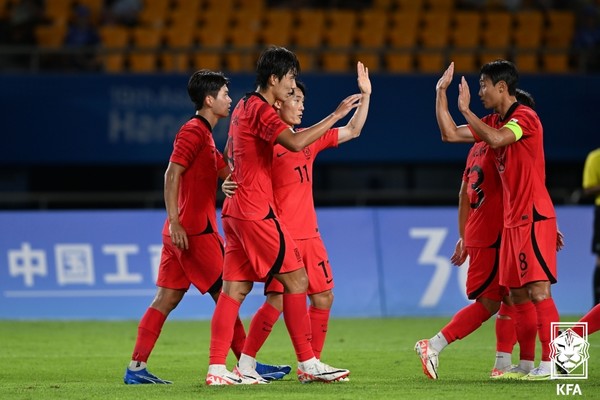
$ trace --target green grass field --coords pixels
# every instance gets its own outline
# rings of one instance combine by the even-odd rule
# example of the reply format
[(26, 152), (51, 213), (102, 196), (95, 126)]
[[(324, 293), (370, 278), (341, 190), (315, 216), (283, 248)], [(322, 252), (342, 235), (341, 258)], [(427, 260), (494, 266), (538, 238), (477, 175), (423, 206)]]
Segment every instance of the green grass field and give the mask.
[[(0, 321), (0, 399), (245, 399), (249, 400), (268, 399), (461, 399), (551, 399), (558, 397), (556, 391), (557, 381), (533, 382), (509, 381), (492, 381), (487, 377), (494, 361), (495, 348), (494, 327), (491, 320), (470, 336), (449, 346), (440, 357), (439, 381), (431, 381), (422, 374), (420, 363), (412, 349), (418, 339), (433, 336), (449, 318), (404, 318), (400, 319), (335, 319), (331, 321), (323, 360), (333, 365), (351, 369), (351, 381), (347, 383), (301, 385), (293, 374), (285, 380), (266, 385), (235, 387), (208, 387), (203, 384), (207, 368), (209, 339), (209, 321), (168, 321), (149, 361), (149, 370), (162, 378), (173, 380), (174, 385), (144, 385), (130, 386), (123, 384), (122, 378), (134, 344), (138, 321), (108, 322), (84, 321), (41, 322)], [(295, 358), (283, 322), (279, 321), (258, 359), (265, 362), (293, 364), (295, 371)], [(600, 398), (600, 334), (590, 335), (589, 380), (559, 381), (559, 383), (578, 383), (584, 398)], [(562, 317), (563, 322), (578, 319)], [(233, 367), (234, 360), (231, 356), (228, 366)], [(517, 361), (517, 348), (512, 361)]]

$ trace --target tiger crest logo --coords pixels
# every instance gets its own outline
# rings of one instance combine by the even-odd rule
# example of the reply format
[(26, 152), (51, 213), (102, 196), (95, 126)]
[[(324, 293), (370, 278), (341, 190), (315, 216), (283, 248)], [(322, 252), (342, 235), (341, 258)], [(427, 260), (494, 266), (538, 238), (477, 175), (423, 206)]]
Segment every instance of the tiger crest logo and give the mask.
[[(551, 353), (550, 357), (553, 362), (555, 368), (552, 369), (553, 374), (553, 378), (560, 379), (587, 379), (587, 362), (589, 358), (589, 344), (587, 340), (587, 323), (575, 323), (570, 327), (559, 327), (556, 330), (557, 336), (554, 335), (555, 331), (554, 324), (566, 324), (564, 323), (553, 323), (553, 328), (552, 332), (554, 337), (550, 343), (550, 347)], [(577, 331), (582, 333), (583, 337), (574, 330), (577, 325)]]

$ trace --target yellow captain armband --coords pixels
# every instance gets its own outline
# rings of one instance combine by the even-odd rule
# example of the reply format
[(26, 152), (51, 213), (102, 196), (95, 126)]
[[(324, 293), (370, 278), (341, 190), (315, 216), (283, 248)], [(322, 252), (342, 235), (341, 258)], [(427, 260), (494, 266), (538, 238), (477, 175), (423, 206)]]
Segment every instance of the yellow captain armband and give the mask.
[(523, 132), (516, 119), (511, 119), (508, 123), (503, 126), (509, 129), (514, 133), (515, 137), (515, 141), (517, 141), (523, 136)]

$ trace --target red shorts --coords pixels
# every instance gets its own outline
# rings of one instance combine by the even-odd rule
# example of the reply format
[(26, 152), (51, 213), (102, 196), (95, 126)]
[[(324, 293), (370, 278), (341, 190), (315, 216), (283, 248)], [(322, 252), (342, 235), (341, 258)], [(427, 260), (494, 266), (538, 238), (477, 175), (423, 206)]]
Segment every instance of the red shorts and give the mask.
[(547, 219), (516, 227), (503, 229), (500, 257), (501, 262), (500, 277), (500, 283), (510, 288), (519, 288), (531, 282), (540, 281), (549, 281), (553, 284), (557, 282), (556, 257), (557, 227), (555, 219)]
[[(309, 281), (308, 291), (308, 295), (319, 293), (333, 289), (334, 285), (332, 272), (328, 258), (327, 252), (321, 237), (297, 240), (295, 242), (299, 250), (306, 268)], [(265, 287), (265, 293), (273, 292), (278, 293), (283, 293), (283, 285), (274, 278)]]
[(265, 281), (268, 275), (290, 272), (304, 267), (299, 251), (287, 230), (276, 217), (262, 220), (244, 220), (228, 217), (222, 220), (226, 241), (226, 247), (223, 274), (223, 279), (229, 281), (247, 281), (260, 282)]
[(504, 287), (499, 284), (499, 249), (495, 247), (482, 248), (478, 247), (468, 247), (467, 252), (469, 256), (469, 268), (467, 273), (466, 290), (467, 295), (470, 300), (474, 300), (480, 298), (487, 298), (496, 301), (501, 301), (508, 293), (508, 288)]
[(218, 232), (200, 235), (188, 236), (189, 246), (187, 250), (183, 250), (173, 245), (170, 236), (163, 234), (163, 244), (157, 282), (157, 286), (177, 290), (187, 290), (192, 283), (203, 295), (220, 279), (223, 268), (223, 241)]

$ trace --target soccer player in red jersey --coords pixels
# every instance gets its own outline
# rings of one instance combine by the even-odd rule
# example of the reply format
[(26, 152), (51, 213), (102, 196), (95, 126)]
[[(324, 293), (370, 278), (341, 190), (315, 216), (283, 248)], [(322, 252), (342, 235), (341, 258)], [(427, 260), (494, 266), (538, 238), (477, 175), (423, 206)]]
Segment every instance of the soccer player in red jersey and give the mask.
[[(504, 374), (500, 378), (521, 378), (531, 380), (549, 379), (551, 371), (550, 351), (551, 323), (559, 321), (558, 311), (551, 295), (551, 285), (557, 281), (556, 264), (556, 250), (562, 248), (562, 237), (558, 232), (554, 208), (545, 184), (545, 167), (543, 147), (543, 128), (535, 110), (517, 103), (515, 95), (518, 82), (518, 71), (510, 61), (498, 60), (486, 64), (481, 68), (479, 95), (485, 107), (495, 111), (480, 120), (469, 108), (470, 100), (469, 88), (464, 76), (459, 85), (458, 108), (469, 124), (457, 126), (448, 110), (446, 91), (452, 80), (454, 69), (453, 62), (439, 80), (437, 86), (436, 106), (439, 126), (442, 133), (449, 141), (460, 142), (484, 141), (493, 149), (496, 167), (502, 181), (504, 218), (500, 256), (500, 284), (510, 288), (510, 294), (514, 303), (517, 336), (520, 347), (520, 364)], [(542, 350), (541, 364), (534, 369), (536, 334), (539, 334)]]
[(316, 359), (310, 343), (311, 329), (306, 305), (307, 297), (308, 279), (299, 251), (286, 228), (279, 220), (274, 202), (271, 175), (274, 143), (279, 143), (290, 151), (300, 151), (323, 135), (338, 121), (359, 105), (361, 94), (355, 94), (344, 99), (334, 112), (312, 127), (297, 134), (279, 118), (272, 106), (276, 100), (284, 101), (294, 92), (296, 75), (299, 71), (299, 64), (295, 54), (282, 47), (270, 47), (261, 54), (257, 63), (257, 91), (248, 94), (238, 102), (232, 114), (227, 149), (233, 179), (238, 185), (236, 195), (225, 200), (222, 212), (222, 222), (227, 244), (223, 272), (223, 288), (215, 309), (211, 323), (210, 361), (206, 381), (206, 385), (223, 385), (257, 383), (266, 383), (253, 368), (235, 370), (240, 379), (233, 379), (226, 367), (226, 357), (233, 335), (233, 329), (240, 305), (251, 290), (254, 282), (276, 279), (284, 285), (283, 304), (284, 320), (294, 346), (298, 362), (298, 378), (301, 382), (320, 381), (334, 381), (344, 378), (349, 374), (348, 370), (330, 367)]
[[(415, 350), (420, 357), (425, 375), (432, 379), (438, 379), (438, 355), (447, 345), (472, 333), (484, 322), (497, 312), (495, 327), (496, 333), (496, 361), (489, 377), (496, 379), (512, 367), (511, 359), (516, 337), (514, 322), (514, 308), (507, 289), (499, 284), (499, 252), (503, 222), (502, 207), (502, 188), (499, 175), (496, 170), (493, 152), (485, 142), (476, 142), (469, 152), (459, 194), (458, 223), (459, 237), (451, 262), (458, 266), (463, 264), (469, 255), (469, 268), (467, 274), (466, 290), (468, 298), (476, 302), (460, 310), (446, 326), (432, 338), (420, 340), (415, 346)], [(530, 94), (517, 88), (516, 98), (519, 102), (532, 108), (536, 105)], [(449, 139), (441, 135), (444, 142)], [(435, 111), (444, 112), (443, 108)]]
[[(132, 360), (125, 373), (124, 380), (125, 384), (170, 384), (171, 382), (159, 378), (147, 371), (147, 361), (154, 347), (166, 319), (171, 311), (176, 308), (192, 283), (202, 294), (209, 293), (217, 301), (222, 284), (222, 274), (224, 253), (223, 242), (217, 230), (216, 215), (216, 200), (217, 178), (223, 179), (231, 173), (220, 152), (216, 148), (211, 131), (220, 119), (228, 116), (231, 103), (228, 90), (228, 80), (223, 74), (201, 69), (191, 76), (188, 83), (188, 93), (196, 109), (195, 115), (181, 127), (175, 138), (173, 148), (165, 175), (164, 193), (167, 216), (162, 232), (163, 244), (157, 282), (157, 293), (140, 322)], [(246, 335), (242, 322), (236, 317), (234, 338), (230, 346), (239, 359)]]
[[(320, 359), (328, 328), (329, 315), (333, 302), (333, 276), (326, 249), (320, 235), (314, 205), (312, 185), (313, 179), (313, 163), (318, 153), (328, 148), (335, 147), (359, 136), (366, 121), (370, 102), (371, 86), (367, 68), (359, 61), (357, 65), (358, 85), (362, 96), (360, 105), (350, 120), (345, 126), (330, 129), (319, 139), (299, 152), (291, 152), (279, 144), (274, 145), (273, 151), (272, 178), (276, 211), (297, 245), (306, 268), (309, 282), (308, 293), (310, 301), (309, 314), (312, 331), (311, 345), (316, 358)], [(244, 369), (253, 365), (257, 353), (266, 340), (283, 309), (283, 286), (277, 280), (271, 280), (265, 287), (267, 300), (252, 319), (243, 351), (239, 361), (239, 368)], [(304, 108), (305, 86), (297, 80), (293, 96), (282, 102), (278, 100), (274, 106), (283, 121), (293, 127), (301, 123)], [(223, 191), (228, 196), (234, 195), (237, 184), (227, 179), (223, 184)]]

